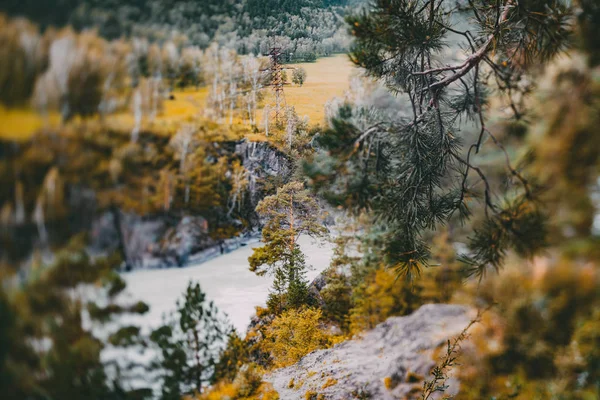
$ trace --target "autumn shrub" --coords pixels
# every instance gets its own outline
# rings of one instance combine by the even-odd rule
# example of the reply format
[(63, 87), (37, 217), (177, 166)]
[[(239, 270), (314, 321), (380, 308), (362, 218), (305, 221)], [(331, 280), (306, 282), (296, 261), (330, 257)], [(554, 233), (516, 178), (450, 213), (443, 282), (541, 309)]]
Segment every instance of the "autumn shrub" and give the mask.
[(357, 288), (354, 293), (354, 305), (349, 314), (350, 332), (355, 333), (374, 328), (378, 324), (384, 321), (391, 316), (407, 315), (414, 311), (421, 303), (420, 292), (421, 288), (418, 283), (414, 284), (401, 280), (397, 280), (394, 272), (386, 269), (378, 269), (368, 275), (363, 285)]
[(577, 328), (573, 336), (573, 343), (576, 344), (571, 350), (573, 359), (579, 360), (574, 372), (586, 374), (586, 379), (590, 382), (595, 382), (597, 386), (600, 382), (600, 307), (597, 307), (591, 317)]
[[(372, 328), (389, 317), (409, 314), (425, 303), (447, 303), (462, 286), (463, 276), (461, 272), (462, 266), (456, 259), (456, 253), (449, 234), (446, 229), (438, 232), (432, 240), (431, 253), (432, 257), (431, 266), (422, 270), (419, 277), (411, 281), (399, 279), (394, 271), (384, 268), (379, 254), (372, 252), (370, 242), (378, 242), (378, 231), (373, 227), (365, 230), (360, 236), (364, 243), (358, 243), (355, 228), (349, 223), (342, 234), (335, 238), (336, 247), (330, 268), (323, 273), (326, 283), (320, 294), (324, 304), (323, 311), (325, 318), (340, 327), (343, 332), (352, 334)], [(368, 226), (369, 222), (363, 219), (360, 224)]]
[(301, 67), (297, 67), (299, 68), (294, 69), (292, 73), (292, 82), (298, 86), (302, 86), (306, 80), (307, 74), (305, 69)]
[(303, 309), (294, 309), (287, 311), (276, 317), (266, 331), (266, 336), (262, 344), (263, 349), (271, 354), (274, 367), (284, 367), (294, 363), (307, 354), (317, 349), (327, 347), (330, 342), (330, 335), (321, 327), (322, 311), (318, 309), (308, 308)]
[(546, 261), (535, 264), (531, 270), (522, 266), (508, 270), (501, 275), (485, 280), (476, 290), (475, 298), (496, 306), (492, 310), (493, 317), (482, 321), (483, 327), (473, 339), (476, 348), (471, 356), (464, 360), (463, 380), (467, 389), (460, 395), (459, 399), (479, 399), (488, 396), (502, 394), (519, 399), (547, 399), (551, 398), (578, 399), (597, 398), (600, 381), (598, 371), (599, 362), (600, 328), (599, 320), (600, 308), (598, 293), (600, 286), (600, 276), (595, 268), (589, 265), (579, 265), (575, 262), (563, 260), (554, 263)]
[(218, 361), (215, 366), (213, 381), (217, 382), (222, 381), (232, 382), (236, 377), (241, 367), (248, 362), (248, 352), (249, 350), (246, 342), (238, 335), (236, 331), (232, 331), (229, 335), (226, 347), (221, 353)]
[(263, 382), (262, 378), (263, 372), (259, 367), (254, 364), (248, 364), (240, 368), (233, 382), (221, 381), (212, 386), (210, 390), (201, 396), (198, 400), (252, 400), (256, 399), (269, 400), (279, 400), (278, 394), (269, 383)]
[(248, 397), (254, 395), (262, 385), (262, 375), (258, 372), (256, 367), (252, 365), (248, 365), (242, 368), (241, 368), (234, 382), (238, 388), (238, 395), (242, 397)]

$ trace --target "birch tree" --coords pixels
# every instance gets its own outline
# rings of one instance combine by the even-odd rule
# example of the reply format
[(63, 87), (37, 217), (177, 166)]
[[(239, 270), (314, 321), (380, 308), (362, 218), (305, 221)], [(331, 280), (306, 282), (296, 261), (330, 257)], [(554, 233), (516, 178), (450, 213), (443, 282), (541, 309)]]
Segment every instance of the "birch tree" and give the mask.
[(179, 153), (180, 166), (179, 164), (179, 174), (185, 183), (184, 196), (184, 203), (188, 205), (190, 194), (190, 184), (187, 176), (188, 168), (188, 155), (193, 151), (194, 145), (194, 137), (195, 129), (193, 125), (189, 124), (185, 124), (170, 141), (170, 145)]
[(288, 148), (291, 152), (293, 145), (294, 136), (298, 126), (298, 118), (294, 109), (294, 107), (288, 107), (286, 114), (286, 133), (288, 141)]
[(231, 175), (231, 185), (232, 185), (230, 197), (229, 204), (228, 216), (230, 216), (234, 210), (237, 205), (238, 212), (242, 211), (241, 210), (244, 198), (244, 194), (248, 188), (249, 184), (248, 175), (248, 171), (241, 165), (239, 161), (235, 161), (232, 166)]
[(242, 63), (244, 74), (244, 78), (249, 87), (248, 105), (249, 125), (256, 126), (256, 112), (258, 104), (258, 93), (262, 86), (261, 83), (261, 78), (260, 63), (256, 57), (252, 54), (251, 54), (243, 58)]
[(169, 80), (169, 85), (171, 92), (174, 88), (175, 84), (175, 80), (178, 74), (180, 68), (179, 61), (180, 57), (178, 48), (173, 42), (168, 41), (163, 48), (163, 57), (166, 69), (167, 76)]

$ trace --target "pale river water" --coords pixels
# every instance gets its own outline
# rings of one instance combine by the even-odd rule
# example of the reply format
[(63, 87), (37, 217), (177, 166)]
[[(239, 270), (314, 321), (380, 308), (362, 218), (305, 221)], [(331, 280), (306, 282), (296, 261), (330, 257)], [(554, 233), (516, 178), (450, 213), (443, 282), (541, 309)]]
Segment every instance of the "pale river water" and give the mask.
[[(160, 325), (163, 314), (174, 311), (176, 302), (181, 296), (190, 280), (199, 282), (208, 299), (213, 301), (218, 308), (227, 315), (230, 321), (237, 330), (243, 336), (257, 305), (264, 306), (272, 283), (272, 276), (259, 277), (248, 269), (248, 258), (252, 253), (252, 248), (261, 245), (255, 242), (229, 253), (199, 264), (178, 268), (143, 270), (138, 270), (121, 275), (127, 281), (126, 297), (133, 301), (145, 301), (150, 307), (150, 311), (142, 316), (127, 316), (127, 324), (141, 326), (145, 332)], [(328, 266), (332, 255), (332, 246), (329, 242), (316, 245), (311, 239), (302, 237), (299, 242), (309, 264), (313, 267), (307, 274), (309, 282)]]

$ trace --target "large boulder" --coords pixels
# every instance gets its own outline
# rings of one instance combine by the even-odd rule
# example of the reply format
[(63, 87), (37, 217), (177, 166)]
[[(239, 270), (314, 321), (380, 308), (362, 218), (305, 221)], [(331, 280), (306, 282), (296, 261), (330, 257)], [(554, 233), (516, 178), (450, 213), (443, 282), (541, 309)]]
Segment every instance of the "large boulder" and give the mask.
[[(159, 215), (142, 217), (131, 213), (124, 213), (119, 210), (121, 235), (124, 242), (124, 249), (128, 259), (129, 266), (133, 268), (158, 268), (185, 265), (192, 255), (218, 245), (209, 237), (207, 221), (201, 216), (189, 216)], [(99, 216), (92, 224), (90, 250), (94, 253), (100, 254), (117, 250), (119, 237), (114, 219), (114, 213), (106, 212)]]
[[(329, 349), (315, 351), (289, 367), (277, 370), (266, 376), (265, 380), (272, 384), (282, 399), (291, 400), (311, 398), (310, 393), (315, 398), (337, 400), (363, 398), (383, 400), (419, 398), (424, 379), (428, 377), (431, 368), (435, 365), (434, 352), (448, 340), (460, 334), (475, 316), (474, 311), (463, 306), (453, 305), (432, 304), (423, 306), (411, 315), (403, 317), (392, 317), (358, 338), (341, 343)], [(450, 386), (446, 394), (458, 391), (458, 382), (452, 379), (447, 382)]]
[(163, 236), (160, 245), (160, 249), (156, 255), (168, 261), (168, 265), (175, 265), (180, 266), (184, 265), (193, 254), (206, 249), (217, 244), (209, 237), (207, 220), (200, 216), (184, 216), (175, 227), (169, 228)]

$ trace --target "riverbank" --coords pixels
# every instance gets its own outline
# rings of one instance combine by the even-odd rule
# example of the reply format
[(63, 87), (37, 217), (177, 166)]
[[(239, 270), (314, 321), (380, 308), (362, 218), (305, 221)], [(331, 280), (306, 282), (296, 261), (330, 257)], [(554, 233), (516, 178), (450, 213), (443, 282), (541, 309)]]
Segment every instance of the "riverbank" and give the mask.
[[(123, 301), (145, 301), (150, 307), (150, 311), (142, 316), (134, 315), (127, 317), (127, 324), (140, 326), (145, 333), (161, 324), (162, 316), (175, 310), (175, 305), (190, 280), (199, 282), (203, 290), (221, 311), (227, 315), (229, 320), (240, 334), (244, 333), (257, 306), (265, 305), (273, 279), (272, 275), (260, 277), (248, 270), (248, 258), (252, 253), (252, 249), (260, 245), (258, 238), (252, 238), (245, 242), (239, 242), (237, 249), (222, 255), (214, 249), (196, 254), (190, 258), (190, 262), (186, 267), (162, 269), (141, 269), (121, 274), (128, 286), (123, 296)], [(311, 280), (328, 267), (333, 251), (332, 243), (317, 245), (308, 238), (303, 237), (299, 240), (303, 251), (307, 256), (307, 264), (312, 266), (306, 277)]]

